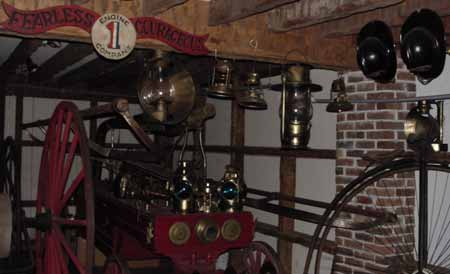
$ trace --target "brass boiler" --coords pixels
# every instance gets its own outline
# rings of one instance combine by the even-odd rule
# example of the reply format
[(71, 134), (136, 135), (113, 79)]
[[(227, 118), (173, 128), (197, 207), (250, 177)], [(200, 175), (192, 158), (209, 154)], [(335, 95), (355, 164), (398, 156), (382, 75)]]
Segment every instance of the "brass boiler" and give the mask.
[(196, 95), (195, 85), (191, 76), (187, 71), (183, 70), (179, 71), (175, 70), (174, 65), (169, 61), (165, 55), (158, 52), (152, 63), (148, 65), (142, 78), (138, 90), (138, 96), (142, 109), (154, 119), (164, 124), (176, 124), (184, 121), (193, 109)]

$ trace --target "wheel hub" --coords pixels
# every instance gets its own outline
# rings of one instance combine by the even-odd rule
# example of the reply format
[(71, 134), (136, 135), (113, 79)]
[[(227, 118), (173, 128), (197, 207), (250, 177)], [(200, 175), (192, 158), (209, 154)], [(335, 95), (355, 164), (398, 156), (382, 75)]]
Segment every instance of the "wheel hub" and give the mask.
[(51, 229), (52, 225), (52, 215), (50, 210), (46, 210), (42, 213), (40, 213), (36, 214), (36, 216), (34, 226), (37, 229), (43, 232), (48, 231)]

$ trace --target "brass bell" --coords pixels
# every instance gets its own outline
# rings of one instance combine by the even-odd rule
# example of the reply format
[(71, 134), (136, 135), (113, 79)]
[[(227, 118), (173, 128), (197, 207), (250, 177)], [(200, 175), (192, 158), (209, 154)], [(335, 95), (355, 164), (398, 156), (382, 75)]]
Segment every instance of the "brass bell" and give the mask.
[(194, 83), (190, 74), (186, 70), (174, 71), (170, 65), (171, 63), (167, 56), (158, 50), (151, 63), (145, 71), (140, 83), (138, 90), (138, 96), (142, 109), (154, 119), (164, 124), (173, 125), (185, 120), (192, 110), (194, 105), (196, 93)]
[(348, 99), (348, 97), (346, 91), (345, 83), (343, 78), (338, 78), (340, 79), (337, 79), (332, 82), (332, 86), (330, 91), (331, 95), (333, 92), (338, 93), (334, 100), (327, 105), (326, 111), (329, 112), (334, 113), (338, 113), (346, 111), (349, 111), (353, 109), (353, 105), (352, 104)]
[(260, 78), (259, 74), (255, 72), (250, 72), (252, 73), (248, 73), (246, 81), (246, 88), (243, 92), (243, 95), (238, 97), (238, 103), (241, 107), (250, 109), (259, 110), (263, 110), (267, 109), (267, 104), (264, 98), (263, 92), (261, 88)]
[(218, 59), (214, 67), (212, 75), (211, 82), (208, 88), (208, 95), (212, 97), (220, 98), (225, 99), (234, 99), (234, 94), (232, 88), (232, 75), (233, 67), (230, 61), (225, 59)]

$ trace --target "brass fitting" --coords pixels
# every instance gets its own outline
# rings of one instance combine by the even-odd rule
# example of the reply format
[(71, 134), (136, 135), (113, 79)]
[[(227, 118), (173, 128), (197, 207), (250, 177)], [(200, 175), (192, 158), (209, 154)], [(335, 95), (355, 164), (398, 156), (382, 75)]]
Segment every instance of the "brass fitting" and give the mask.
[(209, 219), (202, 219), (196, 224), (195, 229), (195, 231), (198, 239), (203, 243), (211, 243), (218, 239), (218, 238), (220, 234), (220, 229), (218, 225), (213, 221)]
[(221, 233), (223, 238), (228, 241), (233, 241), (237, 240), (241, 236), (242, 228), (241, 224), (236, 220), (234, 219), (230, 219), (226, 221), (225, 221), (223, 225), (222, 224)]
[(173, 224), (172, 224), (170, 228), (169, 229), (169, 238), (171, 242), (175, 245), (182, 245), (188, 242), (189, 238), (190, 240), (191, 232), (189, 227), (186, 223), (182, 222), (177, 222)]

